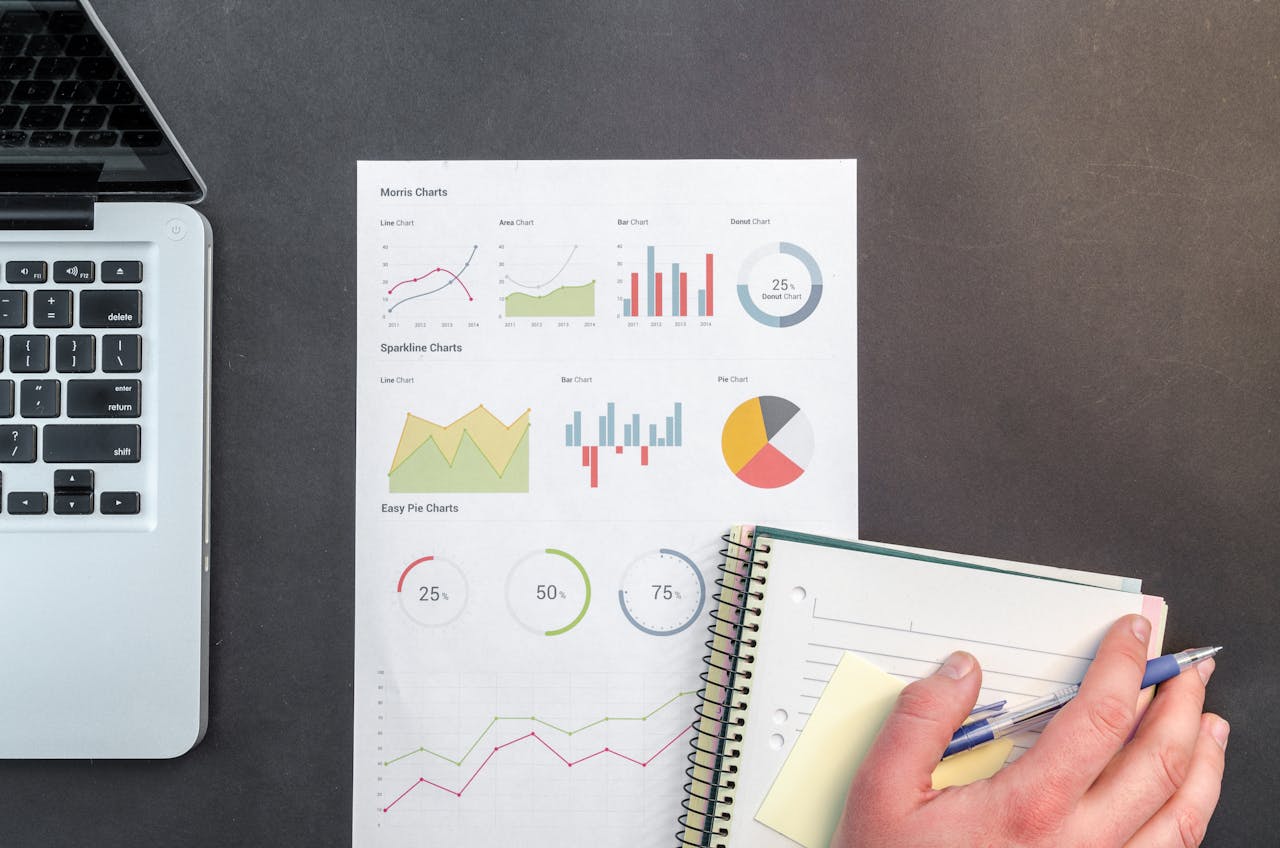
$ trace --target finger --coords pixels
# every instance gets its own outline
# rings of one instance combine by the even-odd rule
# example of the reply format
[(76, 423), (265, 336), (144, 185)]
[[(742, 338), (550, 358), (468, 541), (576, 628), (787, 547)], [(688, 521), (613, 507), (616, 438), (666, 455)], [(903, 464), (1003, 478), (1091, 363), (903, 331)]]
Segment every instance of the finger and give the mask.
[(973, 708), (981, 685), (981, 673), (975, 658), (966, 652), (954, 652), (934, 674), (914, 682), (903, 689), (862, 764), (850, 790), (850, 798), (858, 797), (858, 807), (880, 809), (911, 809), (932, 793), (931, 774), (936, 767), (952, 735)]
[(1213, 660), (1209, 659), (1195, 668), (1160, 685), (1153, 703), (1140, 722), (1135, 736), (1112, 761), (1087, 793), (1082, 804), (1082, 815), (1095, 821), (1094, 831), (1109, 836), (1111, 844), (1120, 844), (1156, 813), (1187, 780), (1200, 731), (1206, 684), (1213, 670)]
[(1133, 727), (1140, 683), (1144, 672), (1151, 625), (1143, 616), (1131, 615), (1119, 619), (1105, 635), (1076, 696), (1045, 729), (1036, 743), (1015, 765), (1029, 773), (1038, 773), (1041, 791), (1035, 802), (1064, 811), (1072, 809), (1126, 741)]
[(1229, 733), (1229, 723), (1214, 714), (1204, 714), (1201, 719), (1200, 729), (1186, 781), (1147, 823), (1126, 844), (1126, 848), (1181, 848), (1200, 845), (1219, 798), (1225, 762), (1225, 750)]

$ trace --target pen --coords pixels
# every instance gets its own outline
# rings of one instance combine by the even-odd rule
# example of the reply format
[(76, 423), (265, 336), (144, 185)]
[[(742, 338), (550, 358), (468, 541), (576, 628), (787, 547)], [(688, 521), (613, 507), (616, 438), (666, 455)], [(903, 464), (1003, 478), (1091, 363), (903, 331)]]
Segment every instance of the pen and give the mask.
[[(945, 758), (993, 740), (1043, 727), (1061, 707), (1075, 697), (1079, 690), (1079, 685), (1070, 685), (1024, 705), (970, 722), (956, 730), (943, 755)], [(1149, 660), (1140, 688), (1147, 688), (1175, 677), (1185, 670), (1217, 654), (1222, 646), (1191, 649)], [(990, 708), (979, 707), (974, 714), (989, 714)]]

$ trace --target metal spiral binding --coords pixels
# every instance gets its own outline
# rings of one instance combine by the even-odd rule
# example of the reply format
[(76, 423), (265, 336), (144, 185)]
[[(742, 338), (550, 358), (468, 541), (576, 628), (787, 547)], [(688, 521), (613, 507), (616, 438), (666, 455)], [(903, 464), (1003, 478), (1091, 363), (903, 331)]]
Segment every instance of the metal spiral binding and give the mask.
[(715, 583), (719, 590), (710, 611), (709, 639), (704, 643), (709, 653), (703, 657), (705, 669), (699, 674), (703, 684), (695, 710), (694, 734), (687, 759), (684, 811), (679, 817), (678, 844), (698, 848), (725, 848), (731, 816), (742, 737), (743, 713), (747, 707), (758, 624), (753, 619), (760, 614), (768, 562), (754, 557), (756, 553), (768, 553), (768, 545), (753, 547), (754, 531), (747, 531), (736, 541), (730, 533), (722, 537), (726, 545)]

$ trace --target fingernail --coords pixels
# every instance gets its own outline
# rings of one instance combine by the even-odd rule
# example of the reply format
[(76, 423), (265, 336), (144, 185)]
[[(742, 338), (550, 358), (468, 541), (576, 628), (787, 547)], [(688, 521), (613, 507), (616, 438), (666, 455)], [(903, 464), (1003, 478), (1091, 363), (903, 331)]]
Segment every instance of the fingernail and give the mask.
[(1148, 644), (1151, 633), (1151, 624), (1145, 616), (1136, 616), (1131, 623), (1132, 631), (1135, 637), (1144, 645)]
[(1196, 665), (1197, 671), (1202, 681), (1202, 684), (1207, 684), (1215, 668), (1215, 662), (1213, 658), (1209, 658)]
[(1210, 735), (1220, 746), (1224, 751), (1227, 745), (1230, 727), (1226, 720), (1218, 718), (1209, 729)]
[(972, 672), (975, 666), (975, 659), (967, 653), (958, 651), (951, 654), (940, 668), (938, 673), (957, 680), (966, 676)]

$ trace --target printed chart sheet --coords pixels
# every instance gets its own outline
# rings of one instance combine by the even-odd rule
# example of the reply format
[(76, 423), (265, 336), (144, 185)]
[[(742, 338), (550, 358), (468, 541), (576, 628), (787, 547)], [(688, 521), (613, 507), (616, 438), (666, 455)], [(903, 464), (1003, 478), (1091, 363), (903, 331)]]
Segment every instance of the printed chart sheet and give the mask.
[(739, 521), (851, 536), (857, 534), (856, 169), (854, 161), (683, 161), (363, 162), (358, 167), (356, 589), (353, 839), (356, 846), (670, 846), (674, 840), (722, 534)]

